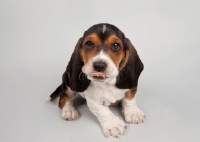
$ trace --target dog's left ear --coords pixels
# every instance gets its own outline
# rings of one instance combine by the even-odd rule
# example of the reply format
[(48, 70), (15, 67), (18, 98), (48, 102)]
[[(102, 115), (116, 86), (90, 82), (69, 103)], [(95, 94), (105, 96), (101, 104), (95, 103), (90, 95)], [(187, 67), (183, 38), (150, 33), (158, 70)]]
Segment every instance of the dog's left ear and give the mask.
[(138, 81), (140, 74), (142, 71), (144, 67), (143, 64), (140, 59), (137, 53), (137, 52), (132, 44), (128, 38), (126, 38), (125, 41), (125, 57), (120, 66), (120, 70), (119, 74), (117, 78), (117, 81), (116, 86), (121, 89), (132, 89), (136, 87), (137, 87)]
[(84, 64), (82, 60), (80, 55), (82, 40), (84, 38), (80, 38), (77, 43), (75, 47), (74, 51), (69, 62), (67, 66), (67, 68), (64, 74), (63, 75), (63, 85), (62, 83), (63, 89), (68, 89), (65, 87), (70, 87), (71, 90), (75, 92), (82, 92), (86, 90), (90, 83), (90, 82), (87, 78), (83, 72), (82, 74), (82, 68)]

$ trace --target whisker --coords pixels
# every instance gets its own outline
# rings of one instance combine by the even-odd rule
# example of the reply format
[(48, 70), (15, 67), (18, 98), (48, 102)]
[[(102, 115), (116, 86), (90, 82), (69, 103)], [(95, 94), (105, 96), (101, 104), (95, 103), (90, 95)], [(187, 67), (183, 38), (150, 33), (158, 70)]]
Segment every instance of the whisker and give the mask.
[[(123, 69), (119, 72), (119, 82), (121, 82), (122, 80), (126, 80), (128, 78), (128, 75), (127, 72)], [(124, 72), (122, 73), (122, 72)], [(123, 73), (125, 73), (123, 74)], [(125, 76), (124, 75), (125, 75)], [(124, 78), (125, 77), (125, 78)]]
[(122, 75), (122, 79), (123, 81), (123, 77), (124, 77), (122, 73), (120, 71), (121, 77)]
[(83, 72), (80, 72), (79, 74), (79, 78), (78, 78), (81, 82), (85, 83), (87, 81), (88, 82), (89, 81), (86, 76)]
[(128, 77), (128, 73), (123, 69), (124, 73), (125, 71), (126, 76), (125, 81)]
[(120, 71), (119, 73), (119, 77), (118, 80), (119, 78), (118, 82), (120, 83), (123, 79), (123, 75)]
[(81, 75), (84, 73), (82, 72), (79, 73), (79, 78), (77, 79), (82, 80), (81, 77)]

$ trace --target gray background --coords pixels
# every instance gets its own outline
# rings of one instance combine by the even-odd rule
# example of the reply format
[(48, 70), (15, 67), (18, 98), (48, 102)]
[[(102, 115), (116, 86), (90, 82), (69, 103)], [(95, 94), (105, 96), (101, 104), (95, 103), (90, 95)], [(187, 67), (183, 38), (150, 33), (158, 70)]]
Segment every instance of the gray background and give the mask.
[[(199, 93), (200, 85), (200, 59), (199, 55), (200, 49), (200, 0), (136, 0), (128, 1), (110, 0), (92, 1), (36, 0), (1, 0), (0, 3), (0, 112), (0, 142), (55, 142), (75, 142), (130, 141), (145, 142), (149, 141), (160, 142), (196, 142), (200, 141), (200, 97)], [(129, 125), (125, 135), (117, 139), (111, 137), (106, 139), (103, 135), (99, 123), (93, 115), (88, 109), (83, 99), (77, 98), (75, 103), (80, 115), (79, 119), (72, 122), (61, 120), (61, 110), (57, 107), (58, 99), (54, 103), (44, 101), (61, 82), (61, 78), (72, 53), (78, 38), (82, 36), (84, 31), (94, 24), (104, 22), (111, 23), (119, 27), (132, 42), (136, 48), (145, 66), (145, 69), (140, 78), (137, 96), (138, 105), (146, 114), (145, 122), (137, 125), (135, 124)], [(111, 108), (114, 113), (123, 119), (120, 108)]]

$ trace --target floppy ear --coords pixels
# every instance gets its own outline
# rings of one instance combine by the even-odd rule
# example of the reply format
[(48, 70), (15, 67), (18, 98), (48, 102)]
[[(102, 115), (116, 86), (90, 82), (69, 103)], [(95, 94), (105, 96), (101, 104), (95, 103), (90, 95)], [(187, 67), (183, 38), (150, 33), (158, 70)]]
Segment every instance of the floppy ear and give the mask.
[(137, 53), (137, 52), (132, 44), (129, 39), (126, 38), (125, 45), (125, 54), (126, 52), (125, 58), (121, 64), (122, 69), (121, 67), (119, 74), (117, 78), (117, 81), (116, 86), (121, 89), (132, 89), (136, 87), (137, 87), (138, 80), (141, 72), (142, 72), (143, 68), (143, 64), (140, 59)]
[(89, 81), (86, 76), (82, 72), (82, 67), (84, 64), (81, 58), (80, 53), (82, 41), (82, 38), (80, 38), (77, 43), (73, 53), (69, 62), (67, 66), (67, 68), (64, 74), (63, 75), (63, 83), (62, 87), (63, 89), (67, 89), (67, 86), (70, 87), (71, 90), (77, 92), (82, 92), (86, 90), (90, 83), (90, 79)]

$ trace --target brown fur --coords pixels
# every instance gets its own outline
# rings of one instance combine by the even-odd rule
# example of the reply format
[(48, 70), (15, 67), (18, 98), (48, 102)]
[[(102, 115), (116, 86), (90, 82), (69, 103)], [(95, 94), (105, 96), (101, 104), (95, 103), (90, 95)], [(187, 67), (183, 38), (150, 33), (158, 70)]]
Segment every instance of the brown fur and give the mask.
[(133, 89), (132, 89), (126, 92), (125, 98), (129, 100), (132, 100), (135, 96), (137, 89), (135, 88)]
[[(107, 52), (108, 56), (110, 56), (110, 57), (113, 61), (117, 68), (119, 68), (119, 65), (122, 60), (123, 59), (125, 54), (124, 55), (123, 49), (123, 45), (121, 40), (117, 37), (114, 35), (109, 36), (106, 40), (105, 43), (105, 44), (109, 49)], [(114, 52), (111, 50), (112, 46), (114, 43), (119, 43), (120, 47), (120, 50), (118, 52)]]
[(126, 51), (124, 58), (123, 57), (120, 67), (119, 65), (119, 70), (122, 70), (125, 66), (126, 65), (129, 58), (130, 52), (128, 51)]
[(59, 108), (61, 108), (62, 109), (67, 101), (69, 101), (73, 99), (74, 98), (74, 94), (68, 90), (64, 91), (66, 92), (63, 92), (61, 97), (59, 101), (59, 106), (58, 104)]
[[(96, 34), (94, 34), (94, 33), (90, 35), (85, 38), (82, 45), (84, 46), (82, 46), (81, 55), (82, 59), (84, 63), (87, 63), (90, 59), (96, 55), (96, 49), (95, 47), (101, 44), (101, 42), (99, 38)], [(93, 49), (88, 51), (85, 47), (85, 45), (87, 41), (89, 41), (93, 43), (94, 44), (93, 47), (94, 45)]]

